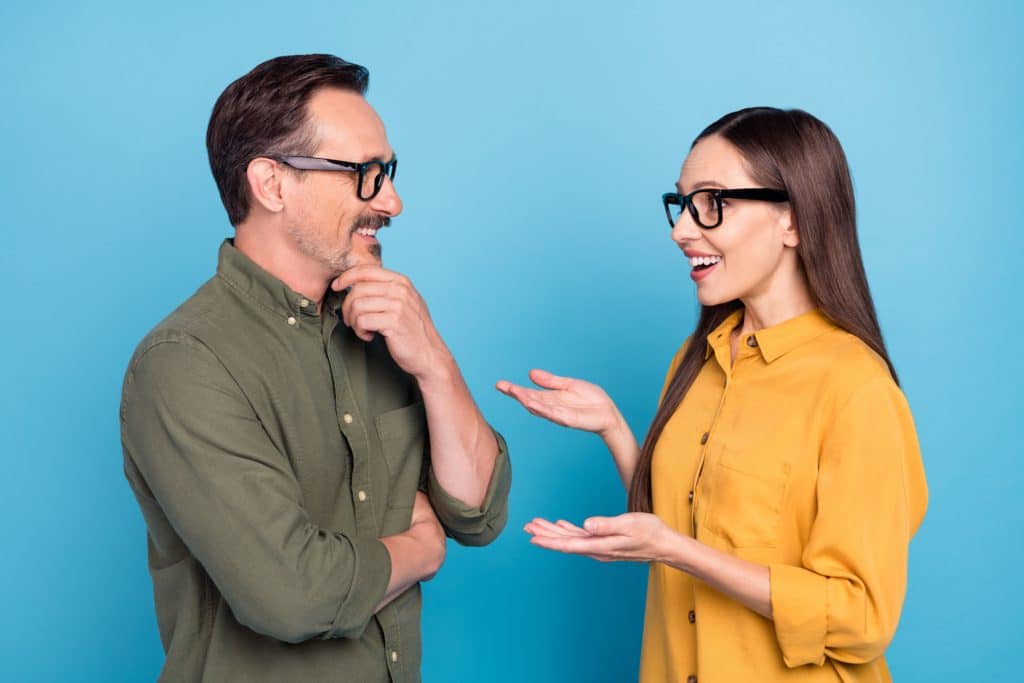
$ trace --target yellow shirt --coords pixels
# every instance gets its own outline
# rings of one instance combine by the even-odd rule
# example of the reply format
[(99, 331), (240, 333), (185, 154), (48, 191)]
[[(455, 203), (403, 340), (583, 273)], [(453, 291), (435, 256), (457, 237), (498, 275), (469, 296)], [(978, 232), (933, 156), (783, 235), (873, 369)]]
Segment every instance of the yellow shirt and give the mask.
[[(641, 683), (708, 683), (786, 681), (891, 681), (883, 654), (896, 629), (905, 593), (909, 541), (924, 517), (928, 493), (915, 430), (907, 403), (881, 358), (854, 336), (837, 327), (817, 310), (741, 339), (735, 363), (730, 363), (730, 332), (743, 320), (741, 309), (708, 336), (705, 363), (686, 397), (665, 427), (652, 456), (653, 512), (669, 526), (710, 546), (769, 568), (773, 622), (676, 569), (655, 562), (650, 568), (640, 674)], [(682, 356), (685, 342), (668, 371), (671, 377)]]

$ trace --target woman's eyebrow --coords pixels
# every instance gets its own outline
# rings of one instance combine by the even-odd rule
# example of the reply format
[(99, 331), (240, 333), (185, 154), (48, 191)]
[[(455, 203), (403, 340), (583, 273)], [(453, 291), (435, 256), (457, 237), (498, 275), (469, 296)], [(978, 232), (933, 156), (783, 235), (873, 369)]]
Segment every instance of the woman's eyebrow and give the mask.
[[(716, 181), (710, 180), (705, 180), (696, 183), (693, 187), (693, 190), (697, 190), (710, 187), (721, 189), (725, 189), (726, 186)], [(682, 185), (677, 182), (676, 187), (679, 192), (685, 194)]]

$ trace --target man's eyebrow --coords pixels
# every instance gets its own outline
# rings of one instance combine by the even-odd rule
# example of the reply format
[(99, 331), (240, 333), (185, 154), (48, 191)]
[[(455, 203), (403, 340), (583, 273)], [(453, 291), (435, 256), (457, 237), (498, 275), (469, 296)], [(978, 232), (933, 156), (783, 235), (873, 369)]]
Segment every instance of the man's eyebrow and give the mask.
[(368, 155), (359, 163), (364, 163), (372, 161), (382, 161), (386, 163), (390, 162), (393, 159), (397, 157), (392, 149), (388, 155)]

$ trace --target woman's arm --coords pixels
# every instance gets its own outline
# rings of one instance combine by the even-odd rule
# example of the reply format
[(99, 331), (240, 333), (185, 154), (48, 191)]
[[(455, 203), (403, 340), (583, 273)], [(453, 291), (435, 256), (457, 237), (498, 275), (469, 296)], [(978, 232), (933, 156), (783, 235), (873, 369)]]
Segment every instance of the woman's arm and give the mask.
[(598, 434), (609, 449), (627, 491), (640, 453), (636, 438), (615, 404), (600, 386), (579, 379), (557, 376), (545, 371), (535, 369), (530, 372), (530, 379), (543, 390), (530, 389), (502, 380), (495, 385), (499, 391), (519, 401), (530, 413), (560, 425)]

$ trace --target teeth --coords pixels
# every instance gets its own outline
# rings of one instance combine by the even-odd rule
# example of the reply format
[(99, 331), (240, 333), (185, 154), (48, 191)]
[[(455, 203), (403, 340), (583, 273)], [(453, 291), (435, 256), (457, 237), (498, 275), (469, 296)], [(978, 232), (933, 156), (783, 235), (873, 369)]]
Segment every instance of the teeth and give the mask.
[(355, 231), (359, 234), (372, 237), (376, 235), (377, 229), (369, 228), (360, 228)]
[(721, 261), (721, 256), (696, 256), (690, 258), (691, 267), (714, 265)]

